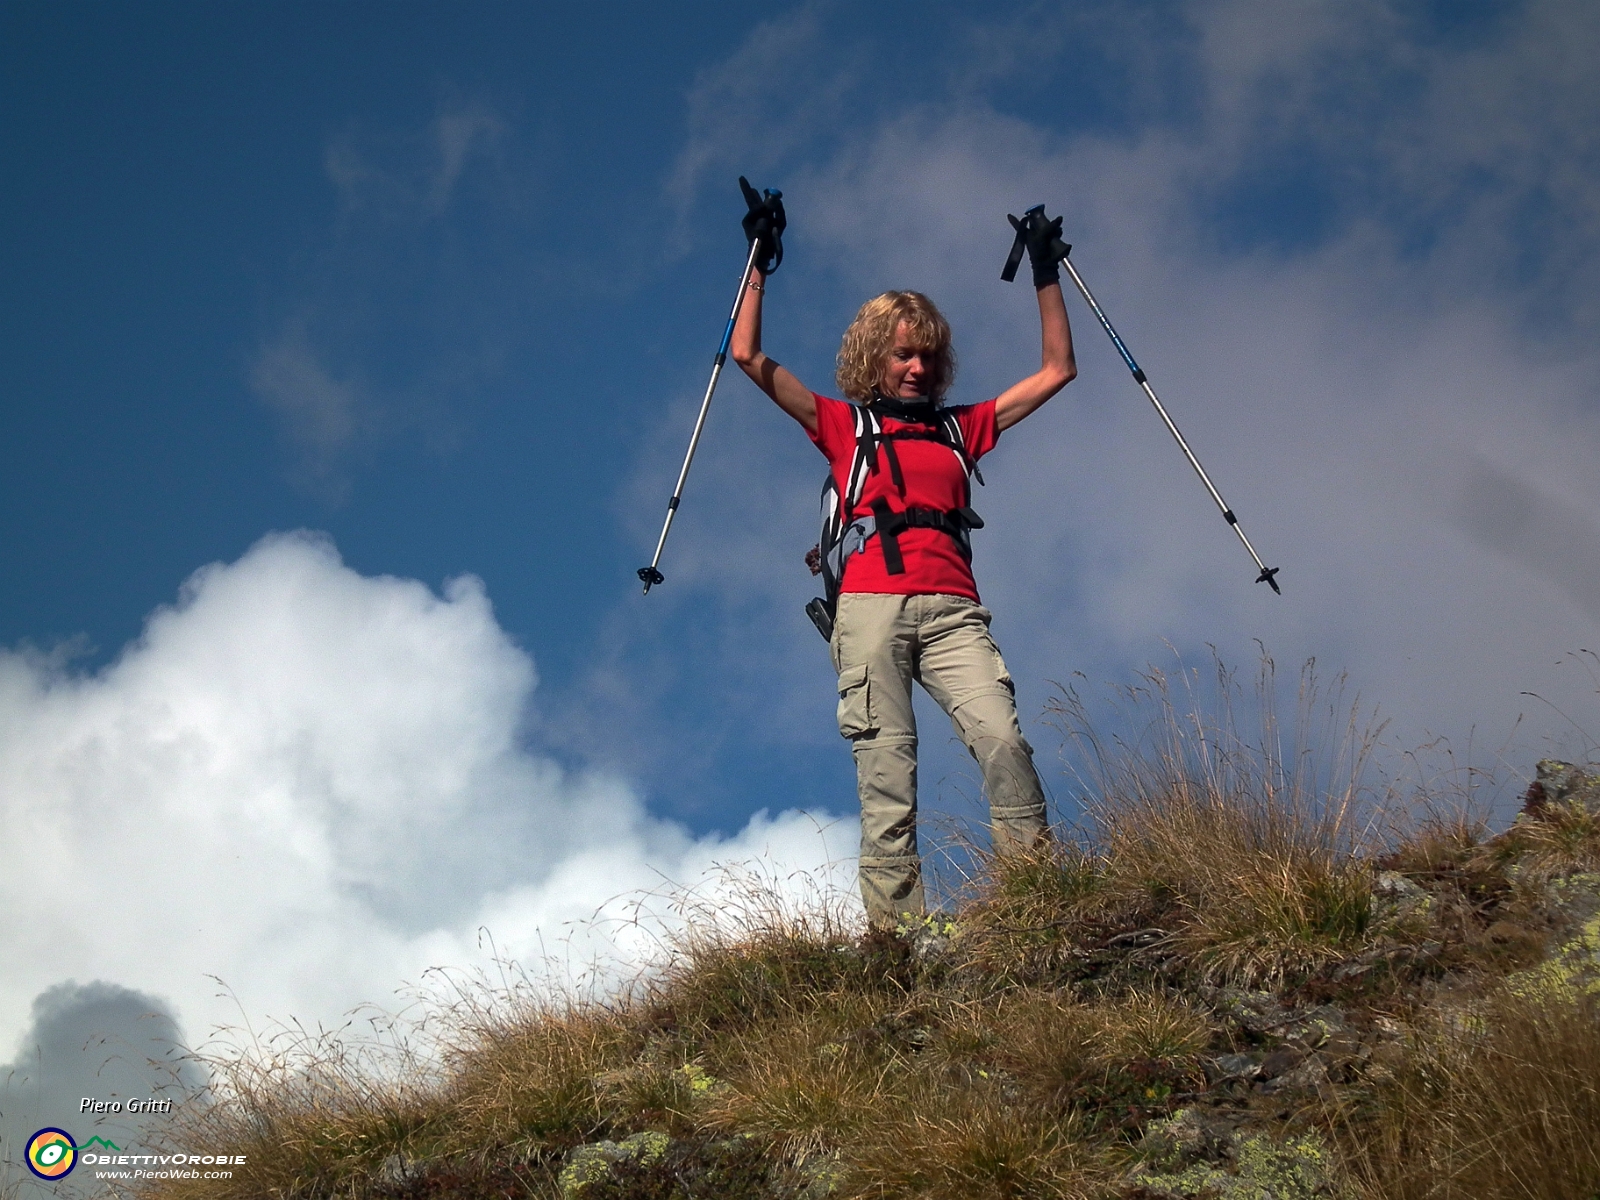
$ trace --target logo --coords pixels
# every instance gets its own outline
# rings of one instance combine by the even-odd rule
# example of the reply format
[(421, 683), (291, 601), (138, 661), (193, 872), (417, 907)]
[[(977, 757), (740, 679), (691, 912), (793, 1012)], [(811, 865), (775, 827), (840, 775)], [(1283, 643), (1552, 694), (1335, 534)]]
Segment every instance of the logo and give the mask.
[(52, 1182), (65, 1178), (78, 1165), (132, 1167), (141, 1168), (132, 1172), (110, 1173), (115, 1178), (160, 1179), (232, 1178), (232, 1171), (200, 1172), (199, 1167), (246, 1165), (246, 1154), (124, 1153), (116, 1143), (96, 1135), (81, 1145), (75, 1144), (71, 1135), (61, 1128), (48, 1127), (36, 1131), (27, 1142), (25, 1156), (30, 1171), (38, 1178)]
[(26, 1151), (26, 1161), (32, 1173), (42, 1179), (52, 1181), (60, 1179), (70, 1174), (77, 1162), (77, 1148), (67, 1131), (56, 1128), (46, 1128), (38, 1131), (29, 1139)]

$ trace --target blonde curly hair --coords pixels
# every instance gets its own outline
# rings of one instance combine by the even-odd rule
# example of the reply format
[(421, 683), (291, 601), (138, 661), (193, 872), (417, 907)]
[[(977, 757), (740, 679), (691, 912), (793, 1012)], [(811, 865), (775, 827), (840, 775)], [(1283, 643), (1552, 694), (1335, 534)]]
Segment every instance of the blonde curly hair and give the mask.
[(956, 365), (949, 324), (930, 299), (915, 291), (890, 291), (868, 300), (860, 309), (845, 333), (837, 358), (836, 380), (845, 398), (858, 402), (866, 402), (883, 379), (884, 369), (901, 322), (908, 327), (913, 347), (932, 354), (934, 360), (928, 395), (936, 400), (943, 397), (955, 377)]

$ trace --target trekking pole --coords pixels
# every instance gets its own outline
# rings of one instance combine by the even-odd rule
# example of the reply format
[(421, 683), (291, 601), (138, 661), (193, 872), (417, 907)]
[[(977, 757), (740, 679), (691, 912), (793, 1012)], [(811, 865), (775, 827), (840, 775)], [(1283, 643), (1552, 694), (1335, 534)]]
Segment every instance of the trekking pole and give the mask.
[[(680, 503), (685, 484), (706, 420), (711, 400), (725, 362), (735, 324), (741, 309), (759, 255), (765, 245), (763, 237), (757, 235), (751, 239), (748, 257), (694, 426), (688, 448), (672, 495), (669, 500), (663, 526), (650, 564), (637, 570), (637, 575), (643, 583), (643, 594), (647, 595), (652, 587), (664, 582), (664, 577), (658, 568), (664, 546)], [(781, 200), (781, 192), (768, 189), (760, 198), (742, 176), (739, 182), (753, 213), (758, 211), (758, 205), (766, 205), (769, 209), (773, 202)], [(779, 262), (782, 258), (780, 241), (777, 256)]]
[[(1281, 568), (1269, 568), (1257, 553), (1231, 510), (1150, 385), (1144, 372), (1138, 365), (1069, 258), (1071, 246), (1057, 241), (1054, 248), (1059, 254), (1060, 265), (1064, 266), (1139, 385), (1147, 396), (1210, 494), (1226, 521), (1236, 534), (1261, 572), (1255, 581), (1268, 583), (1274, 593), (1282, 595), (1275, 577)], [(1016, 229), (1016, 238), (1002, 275), (1005, 281), (1012, 282), (1026, 245), (1025, 230), (1032, 218), (1044, 219), (1044, 206), (1040, 205), (1028, 211), (1020, 222), (1015, 216), (1009, 218)]]

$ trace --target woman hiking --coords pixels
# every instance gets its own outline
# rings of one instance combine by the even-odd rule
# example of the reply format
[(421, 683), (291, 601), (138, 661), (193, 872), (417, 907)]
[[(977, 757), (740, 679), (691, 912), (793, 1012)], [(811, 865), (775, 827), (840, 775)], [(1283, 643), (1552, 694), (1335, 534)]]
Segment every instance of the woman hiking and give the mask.
[[(996, 854), (1025, 850), (1048, 833), (1042, 788), (1017, 717), (1012, 680), (989, 630), (991, 613), (982, 607), (970, 564), (967, 531), (982, 525), (970, 508), (969, 472), (1005, 431), (1037, 410), (1076, 376), (1070, 328), (1052, 250), (1061, 221), (1046, 222), (1041, 215), (1025, 229), (1041, 318), (1041, 368), (987, 402), (946, 408), (944, 401), (956, 368), (949, 326), (931, 300), (917, 292), (890, 291), (865, 302), (844, 335), (836, 370), (844, 402), (814, 393), (761, 349), (767, 253), (759, 253), (730, 343), (731, 356), (754, 382), (803, 428), (826, 457), (841, 498), (859, 484), (858, 500), (845, 503), (844, 523), (858, 532), (846, 540), (830, 650), (839, 680), (838, 724), (855, 757), (861, 812), (860, 890), (871, 925), (888, 930), (925, 914), (916, 826), (917, 735), (910, 691), (915, 680), (940, 704), (983, 772)], [(761, 237), (746, 218), (747, 238)]]

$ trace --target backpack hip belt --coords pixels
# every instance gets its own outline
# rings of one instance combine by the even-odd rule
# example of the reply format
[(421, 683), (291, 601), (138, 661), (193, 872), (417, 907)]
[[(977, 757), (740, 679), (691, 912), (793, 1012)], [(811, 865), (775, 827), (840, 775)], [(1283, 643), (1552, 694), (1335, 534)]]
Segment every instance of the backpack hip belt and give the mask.
[[(947, 511), (912, 506), (900, 511), (892, 510), (881, 496), (872, 505), (874, 530), (881, 540), (887, 573), (891, 575), (905, 574), (904, 560), (898, 543), (899, 535), (907, 529), (918, 528), (935, 529), (953, 538), (964, 560), (971, 561), (970, 529), (983, 528), (983, 521), (974, 510), (967, 506)], [(864, 551), (866, 538), (862, 537), (859, 549)], [(840, 578), (843, 573), (841, 560)]]

